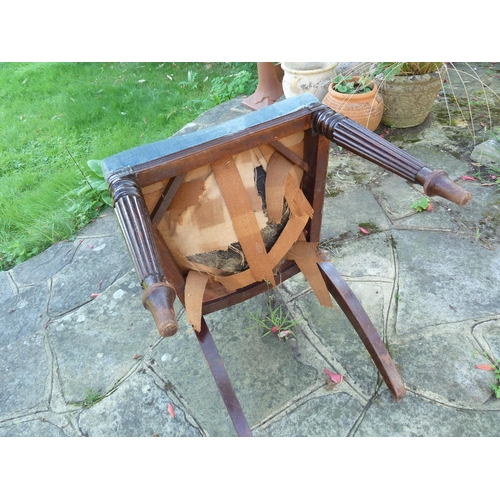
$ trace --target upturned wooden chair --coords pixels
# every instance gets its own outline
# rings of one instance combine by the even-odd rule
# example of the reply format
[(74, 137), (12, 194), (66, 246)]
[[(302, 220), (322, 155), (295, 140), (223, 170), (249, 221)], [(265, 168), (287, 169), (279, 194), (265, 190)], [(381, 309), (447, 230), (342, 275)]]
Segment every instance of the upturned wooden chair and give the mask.
[[(405, 395), (404, 384), (380, 336), (354, 294), (332, 264), (318, 253), (330, 145), (331, 141), (414, 183), (422, 184), (428, 196), (439, 195), (463, 206), (470, 200), (470, 194), (452, 182), (444, 171), (433, 171), (424, 164), (353, 121), (333, 111), (307, 93), (275, 104), (213, 127), (128, 150), (103, 160), (103, 171), (109, 185), (115, 212), (144, 291), (143, 304), (152, 313), (160, 334), (166, 338), (176, 333), (177, 324), (173, 307), (175, 296), (182, 302), (238, 435), (249, 436), (251, 432), (203, 315), (229, 307), (268, 290), (269, 283), (275, 286), (299, 272), (303, 273), (321, 304), (331, 306), (332, 296), (358, 333), (395, 400), (400, 401)], [(230, 270), (209, 260), (213, 255), (228, 260), (239, 260), (239, 264)], [(273, 235), (270, 242), (264, 234), (271, 225)]]

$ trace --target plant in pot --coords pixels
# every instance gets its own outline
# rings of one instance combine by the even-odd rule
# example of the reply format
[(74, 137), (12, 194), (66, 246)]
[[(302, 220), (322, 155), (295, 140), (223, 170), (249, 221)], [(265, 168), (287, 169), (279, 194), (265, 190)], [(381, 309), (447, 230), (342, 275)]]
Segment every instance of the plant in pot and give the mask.
[(380, 123), (383, 112), (383, 100), (378, 90), (377, 84), (370, 77), (356, 76), (350, 76), (339, 74), (334, 78), (329, 86), (328, 91), (322, 102), (335, 111), (342, 114), (373, 131), (377, 128)]
[(381, 121), (386, 125), (398, 128), (414, 127), (423, 123), (429, 114), (445, 78), (446, 66), (444, 62), (380, 62), (374, 64), (371, 70), (371, 75), (378, 85), (379, 91), (383, 98), (384, 104), (384, 110)]

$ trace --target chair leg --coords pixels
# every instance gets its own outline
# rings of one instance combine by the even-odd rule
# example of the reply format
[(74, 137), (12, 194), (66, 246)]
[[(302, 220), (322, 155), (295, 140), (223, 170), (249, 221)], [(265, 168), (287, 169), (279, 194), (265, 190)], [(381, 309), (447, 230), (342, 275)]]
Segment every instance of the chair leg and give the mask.
[(252, 435), (250, 428), (233, 388), (227, 372), (213, 338), (203, 317), (200, 332), (195, 333), (213, 376), (217, 386), (234, 426), (238, 436), (243, 437), (251, 437)]
[(404, 398), (406, 391), (401, 377), (381, 338), (367, 314), (350, 288), (331, 262), (326, 261), (318, 264), (326, 283), (328, 290), (339, 305), (350, 322), (353, 326), (363, 342), (390, 391), (393, 397), (396, 401), (400, 401)]

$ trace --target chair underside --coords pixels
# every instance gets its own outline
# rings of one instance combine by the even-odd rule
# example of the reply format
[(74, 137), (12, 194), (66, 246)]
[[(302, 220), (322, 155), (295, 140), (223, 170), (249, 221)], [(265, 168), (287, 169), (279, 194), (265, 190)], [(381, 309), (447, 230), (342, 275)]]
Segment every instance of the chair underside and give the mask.
[[(197, 337), (238, 435), (252, 435), (203, 315), (240, 303), (268, 290), (268, 282), (277, 285), (302, 271), (321, 303), (327, 305), (331, 296), (336, 301), (360, 337), (395, 400), (400, 401), (405, 395), (404, 383), (381, 338), (358, 300), (332, 264), (318, 255), (330, 141), (334, 141), (365, 158), (410, 181), (423, 184), (427, 194), (444, 196), (459, 204), (466, 204), (471, 195), (450, 181), (445, 173), (432, 171), (425, 165), (359, 125), (321, 105), (314, 97), (304, 95), (257, 111), (245, 117), (199, 132), (130, 150), (105, 160), (103, 169), (109, 184), (115, 211), (144, 291), (143, 304), (151, 311), (161, 336), (172, 336), (178, 329), (172, 305), (176, 295), (185, 306), (188, 318), (200, 317), (192, 321)], [(199, 250), (226, 251), (234, 238), (233, 229), (241, 252), (246, 261), (244, 270), (232, 273), (208, 266), (188, 257)], [(279, 219), (289, 206), (289, 215), (271, 245), (261, 242), (262, 220)], [(265, 194), (258, 182), (258, 174), (265, 170)], [(213, 185), (217, 196), (206, 188)]]

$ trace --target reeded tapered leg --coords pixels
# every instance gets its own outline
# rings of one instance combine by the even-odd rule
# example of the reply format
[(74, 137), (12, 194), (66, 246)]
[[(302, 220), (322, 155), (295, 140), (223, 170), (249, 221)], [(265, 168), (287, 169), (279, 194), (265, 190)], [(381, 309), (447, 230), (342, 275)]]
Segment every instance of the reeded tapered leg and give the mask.
[(352, 120), (324, 106), (315, 112), (313, 118), (313, 129), (335, 143), (352, 152), (411, 182), (424, 186), (424, 193), (430, 196), (440, 196), (462, 206), (468, 203), (471, 198), (471, 194), (451, 180), (445, 172), (441, 170), (433, 171), (424, 163)]
[(145, 291), (142, 298), (143, 304), (151, 313), (161, 336), (166, 337), (174, 335), (178, 328), (173, 307), (175, 296), (175, 290), (167, 283), (163, 274), (146, 206), (140, 190), (133, 176), (124, 177), (116, 176), (108, 179), (109, 186), (115, 212), (142, 287)]

